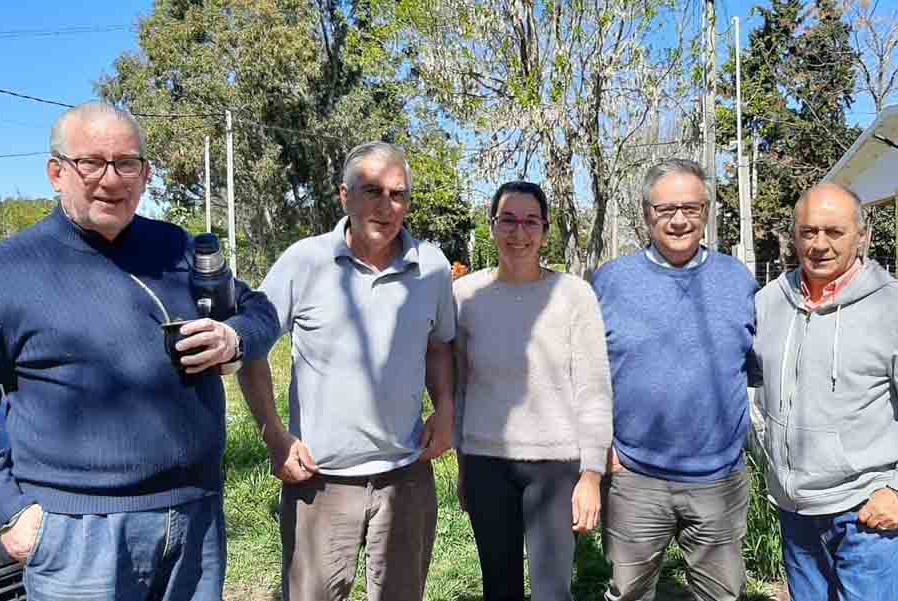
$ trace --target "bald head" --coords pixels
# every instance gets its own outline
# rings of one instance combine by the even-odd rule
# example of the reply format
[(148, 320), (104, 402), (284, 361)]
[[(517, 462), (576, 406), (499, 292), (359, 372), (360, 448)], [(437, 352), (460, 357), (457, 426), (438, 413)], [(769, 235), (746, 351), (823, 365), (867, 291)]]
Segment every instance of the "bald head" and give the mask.
[(857, 229), (864, 234), (866, 230), (866, 222), (860, 198), (850, 189), (834, 182), (823, 182), (814, 186), (803, 193), (796, 204), (793, 211), (793, 231), (797, 226), (797, 217), (809, 199), (816, 199), (825, 198), (832, 202), (839, 203), (848, 203), (851, 207)]
[(866, 231), (861, 204), (856, 194), (841, 185), (824, 183), (813, 187), (804, 194), (796, 205), (794, 213), (794, 241), (797, 255), (801, 265), (803, 278), (809, 287), (812, 299), (818, 300), (824, 287), (848, 271), (855, 263), (861, 253)]

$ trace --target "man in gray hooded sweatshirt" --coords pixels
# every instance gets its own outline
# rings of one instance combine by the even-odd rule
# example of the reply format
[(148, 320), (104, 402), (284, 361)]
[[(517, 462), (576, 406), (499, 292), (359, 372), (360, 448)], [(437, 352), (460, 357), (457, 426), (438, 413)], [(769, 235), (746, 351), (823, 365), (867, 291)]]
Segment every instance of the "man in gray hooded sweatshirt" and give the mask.
[(794, 240), (801, 268), (782, 275), (758, 293), (755, 350), (764, 385), (765, 445), (768, 489), (779, 508), (785, 564), (792, 599), (799, 601), (896, 601), (898, 595), (898, 391), (898, 282), (872, 260), (862, 261), (859, 257), (866, 230), (859, 200), (852, 191), (827, 182), (808, 190), (795, 205)]

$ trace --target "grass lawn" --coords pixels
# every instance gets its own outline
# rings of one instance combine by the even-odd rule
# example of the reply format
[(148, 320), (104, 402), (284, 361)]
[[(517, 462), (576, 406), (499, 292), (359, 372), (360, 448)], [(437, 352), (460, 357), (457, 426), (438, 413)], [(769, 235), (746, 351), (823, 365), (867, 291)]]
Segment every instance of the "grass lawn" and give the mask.
[[(267, 454), (233, 377), (226, 380), (229, 401), (228, 439), (225, 461), (225, 506), (228, 540), (228, 568), (224, 597), (229, 601), (280, 600), (280, 542), (277, 521), (279, 482), (270, 475)], [(456, 456), (450, 453), (434, 463), (440, 509), (437, 536), (427, 585), (427, 599), (431, 601), (473, 601), (482, 599), (479, 565), (473, 535), (467, 517), (459, 508), (456, 495)], [(749, 571), (749, 600), (754, 601), (776, 600), (781, 588), (780, 547), (775, 513), (766, 502), (761, 477), (753, 477), (752, 507), (749, 518), (749, 532), (744, 551)], [(580, 537), (573, 580), (574, 596), (578, 601), (601, 601), (610, 576), (610, 567), (603, 561), (600, 536), (594, 534)], [(657, 599), (661, 601), (689, 599), (684, 583), (684, 561), (681, 553), (674, 547), (668, 553)], [(275, 348), (271, 356), (276, 395), (282, 415), (286, 416), (286, 399), (290, 365), (289, 340), (285, 337)], [(364, 561), (360, 561), (360, 573), (352, 596), (353, 600), (364, 600)]]

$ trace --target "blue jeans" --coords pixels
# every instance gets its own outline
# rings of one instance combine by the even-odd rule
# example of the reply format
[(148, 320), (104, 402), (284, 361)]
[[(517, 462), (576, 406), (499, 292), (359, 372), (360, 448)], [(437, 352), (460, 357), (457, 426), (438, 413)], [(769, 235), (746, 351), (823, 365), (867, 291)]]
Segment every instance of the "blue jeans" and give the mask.
[(29, 601), (216, 601), (222, 598), (226, 554), (222, 496), (214, 495), (175, 507), (148, 511), (100, 515), (70, 515), (45, 512), (34, 547), (26, 561), (25, 585)]
[(808, 516), (780, 510), (780, 521), (782, 533), (784, 560), (792, 601), (895, 601), (898, 596), (898, 531), (881, 531), (869, 528), (859, 523), (857, 510), (828, 515)]

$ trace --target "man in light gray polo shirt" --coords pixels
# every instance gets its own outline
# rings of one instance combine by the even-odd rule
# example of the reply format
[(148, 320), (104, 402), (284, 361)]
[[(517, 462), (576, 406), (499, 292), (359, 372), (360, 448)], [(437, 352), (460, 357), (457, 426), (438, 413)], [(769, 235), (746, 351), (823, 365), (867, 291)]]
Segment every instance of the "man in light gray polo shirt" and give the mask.
[[(290, 390), (290, 426), (287, 432), (275, 408), (271, 372), (267, 360), (250, 363), (239, 374), (240, 384), (268, 447), (275, 475), (283, 481), (280, 518), (283, 547), (283, 597), (285, 601), (317, 601), (349, 599), (360, 548), (365, 546), (369, 600), (412, 601), (422, 600), (436, 527), (436, 494), (430, 461), (450, 447), (453, 415), (453, 364), (450, 344), (455, 335), (455, 315), (449, 265), (439, 248), (413, 239), (401, 225), (410, 203), (411, 177), (403, 149), (384, 142), (370, 142), (354, 148), (346, 158), (340, 196), (346, 215), (330, 233), (295, 242), (275, 263), (261, 287), (278, 311), (282, 335), (291, 332), (293, 366)], [(426, 383), (436, 411), (422, 423), (422, 395)]]

